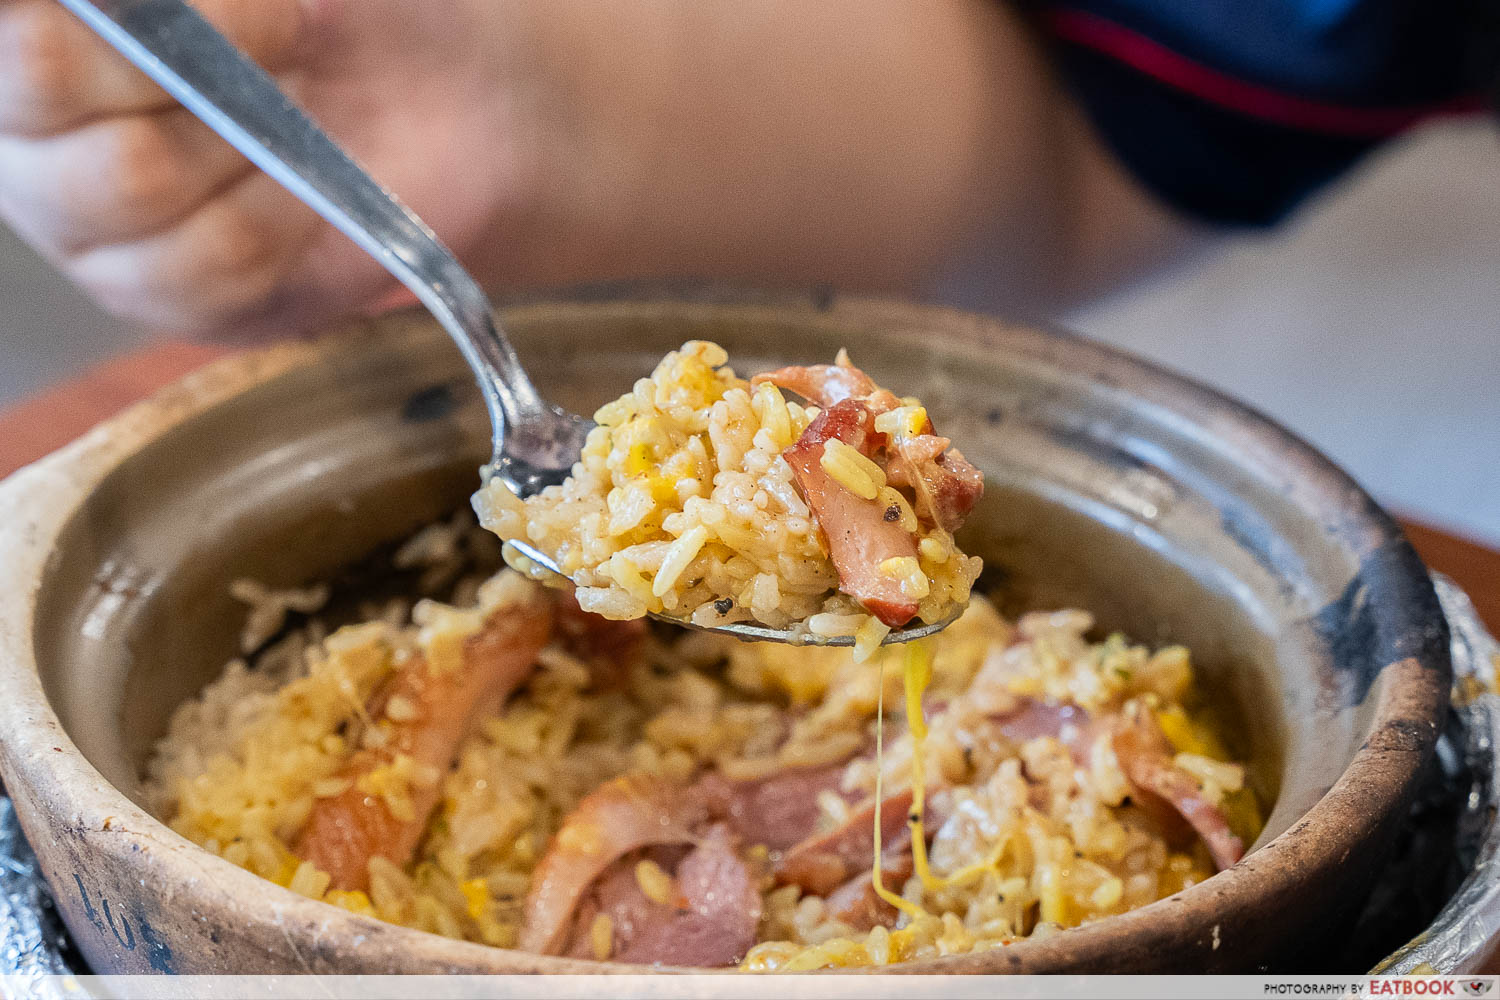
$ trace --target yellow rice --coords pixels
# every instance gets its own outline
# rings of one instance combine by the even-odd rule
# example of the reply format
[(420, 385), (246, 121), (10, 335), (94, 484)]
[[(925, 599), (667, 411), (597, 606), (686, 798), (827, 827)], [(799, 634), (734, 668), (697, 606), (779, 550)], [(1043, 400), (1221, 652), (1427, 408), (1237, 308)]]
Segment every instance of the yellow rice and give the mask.
[[(859, 665), (849, 651), (738, 643), (702, 633), (658, 634), (621, 686), (599, 691), (585, 666), (556, 644), (543, 651), (533, 678), (466, 741), (450, 774), (436, 775), (394, 767), (369, 788), (396, 808), (413, 781), (441, 781), (442, 797), (415, 861), (403, 868), (374, 857), (369, 892), (329, 891), (328, 876), (293, 854), (290, 846), (317, 799), (342, 792), (339, 774), (371, 728), (365, 707), (383, 679), (416, 652), (438, 663), (489, 614), (526, 603), (534, 585), (506, 571), (481, 586), (467, 607), (421, 601), (408, 624), (379, 619), (318, 638), (305, 630), (299, 656), (233, 663), (195, 699), (178, 708), (147, 773), (157, 813), (185, 837), (275, 883), (346, 909), (439, 934), (502, 946), (515, 945), (532, 870), (563, 819), (591, 789), (623, 773), (647, 773), (684, 781), (708, 767), (741, 781), (788, 768), (846, 760), (841, 790), (856, 796), (909, 788), (916, 751), (912, 732), (901, 726), (905, 653), (890, 646)], [(1258, 806), (1197, 700), (1189, 654), (1178, 646), (1150, 652), (1117, 636), (1091, 644), (1089, 615), (1070, 610), (1007, 623), (980, 597), (959, 621), (933, 640), (927, 730), (920, 747), (927, 789), (948, 788), (949, 814), (928, 849), (928, 885), (918, 873), (890, 890), (908, 904), (897, 926), (860, 933), (830, 917), (824, 899), (765, 880), (759, 941), (741, 965), (751, 971), (879, 964), (990, 948), (1123, 912), (1206, 878), (1213, 870), (1203, 846), (1173, 850), (1127, 799), (1129, 789), (1111, 750), (1097, 750), (1081, 768), (1052, 736), (1009, 744), (977, 721), (1032, 697), (1100, 712), (1139, 698), (1149, 705), (1179, 753), (1178, 760), (1224, 808), (1247, 844), (1258, 827)], [(635, 873), (648, 898), (671, 892), (669, 874), (645, 863)], [(880, 761), (867, 756), (881, 702), (890, 716)], [(847, 799), (829, 793), (818, 800), (830, 828), (847, 815)], [(596, 955), (607, 956), (611, 928), (597, 921), (588, 931)]]
[[(594, 428), (568, 481), (523, 502), (494, 480), (473, 499), (482, 523), (503, 539), (523, 539), (551, 556), (576, 585), (581, 607), (613, 619), (639, 618), (650, 612), (712, 625), (754, 620), (779, 629), (803, 623), (812, 634), (856, 635), (868, 616), (854, 600), (842, 593), (823, 538), (781, 453), (796, 441), (819, 411), (788, 399), (773, 385), (752, 386), (727, 366), (727, 353), (716, 344), (695, 341), (670, 354), (628, 394), (596, 411)], [(934, 623), (967, 600), (982, 561), (959, 552), (943, 529), (929, 526), (922, 537), (908, 595), (919, 600), (917, 619)], [(907, 531), (920, 531), (909, 500), (886, 483), (882, 468), (855, 449), (834, 438), (826, 443), (821, 464), (834, 480), (857, 495), (897, 505)], [(926, 423), (926, 411), (913, 401), (877, 418), (877, 428), (915, 433)]]

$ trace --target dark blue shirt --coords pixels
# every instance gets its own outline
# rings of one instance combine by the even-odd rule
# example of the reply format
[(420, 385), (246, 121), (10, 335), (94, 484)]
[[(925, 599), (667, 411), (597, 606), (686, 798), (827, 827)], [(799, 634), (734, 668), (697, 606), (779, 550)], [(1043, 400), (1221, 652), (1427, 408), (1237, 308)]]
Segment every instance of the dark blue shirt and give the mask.
[(1484, 45), (1494, 34), (1484, 23), (1500, 0), (1079, 0), (1072, 2), (1025, 3), (1049, 43), (1066, 84), (1083, 105), (1101, 136), (1128, 168), (1155, 195), (1187, 215), (1218, 223), (1262, 225), (1273, 223), (1379, 143), (1435, 116), (1478, 111), (1494, 72)]

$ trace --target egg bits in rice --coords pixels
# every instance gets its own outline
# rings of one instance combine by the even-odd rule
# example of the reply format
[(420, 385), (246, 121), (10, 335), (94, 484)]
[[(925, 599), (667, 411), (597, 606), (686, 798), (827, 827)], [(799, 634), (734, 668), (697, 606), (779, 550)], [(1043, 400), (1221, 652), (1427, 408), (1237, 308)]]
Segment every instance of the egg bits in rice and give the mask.
[(946, 438), (938, 436), (921, 401), (880, 388), (841, 351), (835, 364), (782, 368), (744, 380), (729, 367), (727, 351), (712, 342), (692, 341), (667, 356), (627, 394), (602, 407), (570, 479), (524, 501), (493, 480), (473, 498), (482, 524), (504, 540), (521, 540), (550, 555), (574, 584), (581, 608), (616, 620), (659, 614), (707, 627), (749, 622), (826, 637), (855, 636), (857, 658), (865, 658), (895, 627), (947, 619), (967, 602), (982, 561), (958, 550), (953, 536), (983, 491), (983, 476)]

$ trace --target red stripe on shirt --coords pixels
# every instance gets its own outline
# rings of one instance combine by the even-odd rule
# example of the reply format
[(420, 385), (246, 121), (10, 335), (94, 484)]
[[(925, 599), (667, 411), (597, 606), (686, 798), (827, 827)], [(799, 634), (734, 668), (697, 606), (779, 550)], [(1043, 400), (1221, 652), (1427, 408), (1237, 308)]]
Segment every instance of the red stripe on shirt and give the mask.
[(1427, 118), (1480, 111), (1485, 105), (1480, 95), (1467, 95), (1437, 103), (1414, 106), (1380, 107), (1353, 106), (1310, 99), (1239, 79), (1190, 59), (1142, 34), (1101, 17), (1083, 11), (1050, 9), (1043, 13), (1044, 23), (1057, 39), (1099, 52), (1148, 76), (1206, 102), (1282, 126), (1315, 132), (1362, 138), (1384, 138), (1400, 132)]

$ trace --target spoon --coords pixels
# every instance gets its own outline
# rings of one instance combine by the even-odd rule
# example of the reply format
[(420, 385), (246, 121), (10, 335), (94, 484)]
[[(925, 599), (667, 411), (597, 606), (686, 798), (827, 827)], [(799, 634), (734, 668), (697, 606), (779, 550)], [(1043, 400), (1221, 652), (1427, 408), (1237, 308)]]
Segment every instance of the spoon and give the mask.
[[(524, 499), (566, 479), (594, 423), (544, 401), (523, 369), (483, 290), (424, 222), (375, 181), (297, 107), (263, 71), (182, 0), (58, 0), (124, 56), (250, 160), (352, 240), (413, 292), (453, 339), (475, 375), (493, 426), (493, 456), (481, 475), (498, 480)], [(670, 615), (652, 614), (672, 624), (730, 634), (743, 639), (811, 645), (853, 645), (853, 636), (826, 637), (795, 629), (783, 630), (742, 623), (703, 627)], [(890, 632), (884, 642), (905, 642), (931, 635), (957, 619), (959, 608), (943, 621)], [(543, 569), (564, 576), (551, 557), (524, 542), (508, 543)]]

